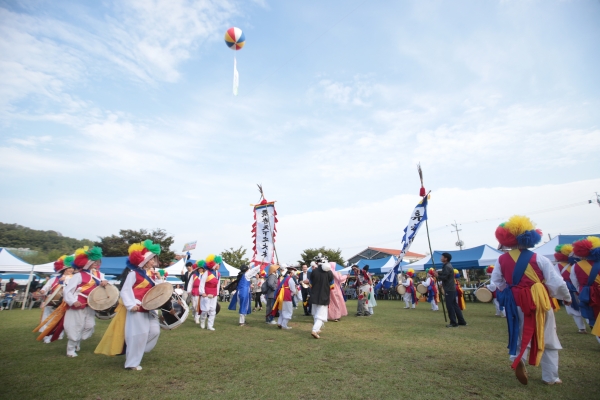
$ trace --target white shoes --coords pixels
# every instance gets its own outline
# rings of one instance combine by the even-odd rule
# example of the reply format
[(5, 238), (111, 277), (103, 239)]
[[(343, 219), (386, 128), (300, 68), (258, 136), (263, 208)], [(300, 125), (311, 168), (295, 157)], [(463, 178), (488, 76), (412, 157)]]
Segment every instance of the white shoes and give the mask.
[(78, 354), (76, 353), (70, 353), (72, 354), (67, 354), (67, 357), (74, 358), (78, 356)]
[(207, 330), (211, 331), (215, 331), (215, 328), (211, 327), (208, 327)]
[(50, 336), (46, 336), (45, 338), (44, 336), (43, 342), (46, 344), (50, 344), (51, 342), (51, 338)]
[(201, 319), (200, 324), (201, 329), (205, 329), (206, 325), (206, 320), (202, 320)]
[(136, 366), (138, 367), (132, 367), (128, 369), (132, 370), (136, 370), (138, 371), (142, 370), (142, 367), (140, 366)]

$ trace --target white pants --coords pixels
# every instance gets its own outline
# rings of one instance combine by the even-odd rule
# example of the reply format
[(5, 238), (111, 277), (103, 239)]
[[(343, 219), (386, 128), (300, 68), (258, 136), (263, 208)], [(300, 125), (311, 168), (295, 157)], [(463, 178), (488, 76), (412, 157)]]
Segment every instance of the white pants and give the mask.
[(493, 302), (495, 306), (496, 311), (495, 315), (498, 316), (502, 315), (500, 316), (506, 317), (505, 311), (503, 309), (501, 312), (500, 307), (500, 305), (497, 299), (495, 298), (494, 297)]
[[(549, 310), (546, 314), (546, 320), (544, 328), (545, 351), (542, 356), (540, 363), (542, 370), (542, 378), (544, 382), (554, 383), (559, 379), (558, 372), (558, 350), (563, 349), (557, 336), (555, 318), (553, 310)], [(520, 352), (523, 329), (523, 314), (519, 306), (517, 308), (519, 315), (520, 331), (517, 346), (517, 354)], [(528, 353), (531, 345), (531, 341), (527, 347), (522, 359), (527, 364)], [(515, 360), (517, 356), (510, 356), (511, 361)]]
[(143, 354), (151, 351), (155, 346), (158, 340), (160, 333), (160, 327), (158, 321), (157, 315), (155, 311), (147, 312), (127, 311), (127, 315), (125, 327), (126, 357), (125, 364), (125, 368), (131, 368), (139, 366), (143, 358)]
[(200, 301), (200, 297), (198, 296), (191, 296), (192, 301), (193, 313), (194, 318), (196, 322), (197, 322), (200, 316), (200, 315), (198, 312), (198, 302)]
[(438, 305), (436, 303), (435, 299), (433, 300), (431, 300), (431, 310), (436, 311), (440, 310), (439, 309)]
[(201, 315), (201, 319), (204, 320), (208, 317), (208, 327), (209, 329), (213, 327), (216, 313), (216, 308), (218, 297), (212, 297), (214, 298), (202, 297), (200, 299), (200, 306), (202, 311)]
[(93, 335), (95, 324), (95, 311), (88, 307), (83, 308), (85, 309), (68, 309), (65, 314), (64, 323), (64, 330), (68, 338), (67, 351), (67, 355), (75, 355), (77, 350), (79, 350), (80, 342), (82, 340), (86, 340)]
[(583, 318), (581, 315), (580, 311), (576, 310), (575, 310), (570, 306), (565, 306), (567, 313), (568, 314), (572, 316), (579, 330), (583, 330), (586, 329), (585, 323)]
[(405, 303), (405, 307), (408, 308), (412, 306), (412, 308), (415, 308), (415, 306), (416, 305), (412, 304), (412, 297), (411, 293), (407, 292), (403, 295), (403, 299)]
[(328, 314), (328, 305), (318, 305), (312, 304), (312, 313), (314, 320), (314, 324), (312, 330), (313, 332), (317, 332), (321, 330), (325, 322), (327, 322)]
[(282, 305), (282, 308), (279, 314), (278, 323), (278, 325), (280, 325), (285, 328), (289, 327), (287, 326), (288, 322), (292, 319), (293, 313), (293, 303), (290, 301), (284, 301)]

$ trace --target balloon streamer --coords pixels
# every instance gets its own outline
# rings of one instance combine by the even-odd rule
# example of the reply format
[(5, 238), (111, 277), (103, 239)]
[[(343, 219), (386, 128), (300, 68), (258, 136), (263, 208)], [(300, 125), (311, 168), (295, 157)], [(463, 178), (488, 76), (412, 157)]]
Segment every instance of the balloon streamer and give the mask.
[[(224, 37), (226, 43), (229, 48), (235, 51), (242, 49), (245, 43), (245, 36), (241, 29), (236, 27), (232, 27), (227, 30)], [(234, 63), (233, 86), (233, 92), (234, 96), (238, 96), (239, 78), (239, 74), (237, 70), (237, 63), (236, 58), (234, 52)]]

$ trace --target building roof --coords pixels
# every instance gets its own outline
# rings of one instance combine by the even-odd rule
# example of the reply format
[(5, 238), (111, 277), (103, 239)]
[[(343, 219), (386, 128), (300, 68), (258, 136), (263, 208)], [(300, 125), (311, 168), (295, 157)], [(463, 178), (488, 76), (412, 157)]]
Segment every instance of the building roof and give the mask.
[[(399, 256), (402, 250), (396, 249), (380, 248), (374, 247), (369, 246), (368, 249), (396, 256)], [(408, 251), (405, 253), (405, 257), (420, 258), (424, 258), (426, 255), (421, 254), (413, 252)]]

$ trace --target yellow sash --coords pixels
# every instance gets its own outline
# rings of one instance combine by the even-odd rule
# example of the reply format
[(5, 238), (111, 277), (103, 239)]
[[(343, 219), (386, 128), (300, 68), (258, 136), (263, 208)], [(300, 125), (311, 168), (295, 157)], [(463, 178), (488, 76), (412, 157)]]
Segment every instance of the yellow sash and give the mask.
[[(550, 297), (543, 283), (535, 272), (531, 264), (528, 264), (524, 274), (535, 283), (530, 288), (532, 299), (536, 307), (536, 332), (538, 347), (539, 351), (538, 351), (535, 365), (538, 367), (545, 348), (544, 331), (545, 326), (546, 312), (552, 309)], [(520, 250), (512, 250), (508, 252), (516, 263), (516, 262), (520, 254)]]
[(34, 328), (33, 332), (36, 332), (47, 323), (46, 329), (37, 337), (37, 341), (40, 341), (51, 332), (52, 332), (66, 312), (68, 308), (66, 303), (63, 301), (50, 315), (35, 328)]
[(114, 356), (122, 353), (125, 341), (125, 326), (127, 314), (127, 311), (121, 299), (119, 299), (119, 304), (115, 310), (116, 314), (111, 321), (101, 340), (94, 351), (95, 354), (103, 354), (109, 356)]

